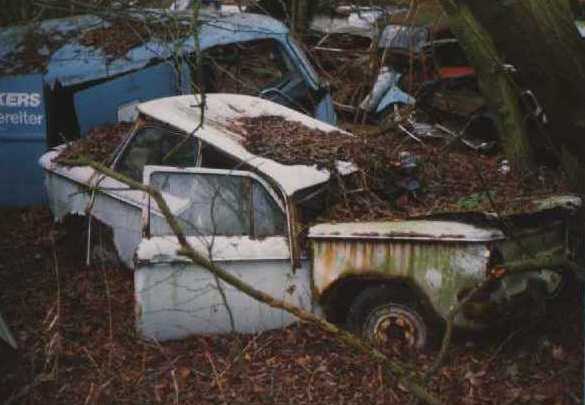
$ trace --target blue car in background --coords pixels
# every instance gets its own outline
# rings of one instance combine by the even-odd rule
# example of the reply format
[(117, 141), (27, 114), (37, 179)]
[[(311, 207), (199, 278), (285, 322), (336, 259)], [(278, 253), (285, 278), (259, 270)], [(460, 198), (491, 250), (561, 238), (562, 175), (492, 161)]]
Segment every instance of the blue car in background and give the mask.
[(49, 147), (81, 137), (90, 129), (102, 124), (134, 120), (137, 104), (155, 98), (199, 92), (239, 93), (263, 97), (298, 110), (330, 124), (335, 124), (336, 116), (327, 85), (322, 82), (301, 49), (291, 37), (286, 26), (270, 17), (252, 14), (207, 12), (201, 14), (199, 21), (199, 57), (196, 62), (196, 46), (189, 12), (147, 10), (128, 15), (111, 17), (87, 15), (46, 21), (25, 26), (8, 27), (0, 30), (0, 174), (0, 206), (24, 206), (44, 203), (43, 179), (37, 160)]

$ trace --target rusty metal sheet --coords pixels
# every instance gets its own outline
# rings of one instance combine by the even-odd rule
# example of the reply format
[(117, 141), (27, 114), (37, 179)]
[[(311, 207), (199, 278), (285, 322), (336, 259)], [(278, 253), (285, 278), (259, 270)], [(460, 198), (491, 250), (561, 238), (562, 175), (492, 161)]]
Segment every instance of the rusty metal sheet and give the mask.
[(338, 281), (348, 277), (358, 277), (401, 279), (418, 288), (427, 298), (438, 315), (445, 317), (452, 305), (456, 303), (457, 292), (465, 288), (470, 288), (485, 278), (490, 253), (487, 243), (425, 242), (421, 241), (365, 240), (317, 239), (312, 241), (313, 261), (314, 292), (319, 296)]
[(504, 235), (501, 230), (493, 228), (482, 228), (473, 225), (450, 221), (411, 220), (411, 221), (379, 222), (342, 223), (332, 224), (320, 224), (310, 228), (309, 237), (313, 239), (326, 238), (355, 239), (379, 239), (433, 241), (451, 241), (484, 242), (504, 239)]
[[(516, 230), (510, 238), (505, 238), (501, 231), (452, 222), (430, 221), (404, 221), (381, 224), (354, 223), (317, 226), (311, 229), (313, 261), (313, 289), (318, 298), (323, 297), (341, 281), (357, 278), (383, 281), (393, 279), (398, 279), (415, 288), (430, 305), (438, 316), (445, 318), (453, 305), (457, 304), (460, 294), (486, 279), (492, 258), (505, 261), (521, 260), (527, 256), (565, 254), (567, 245), (566, 221), (550, 219), (541, 222), (536, 226), (526, 226)], [(512, 298), (528, 293), (534, 281), (552, 291), (558, 286), (560, 278), (551, 268), (509, 275), (502, 280), (497, 290), (490, 295), (488, 303), (496, 309), (508, 305)], [(455, 318), (455, 326), (480, 330), (487, 325), (484, 320), (460, 314)], [(563, 198), (556, 203), (568, 202)]]

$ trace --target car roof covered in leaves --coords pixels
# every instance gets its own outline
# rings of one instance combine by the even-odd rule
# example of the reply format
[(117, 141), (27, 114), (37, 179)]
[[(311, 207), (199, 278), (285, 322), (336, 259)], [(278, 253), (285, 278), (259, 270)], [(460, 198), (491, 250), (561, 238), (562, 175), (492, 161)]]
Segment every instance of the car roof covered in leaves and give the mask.
[[(278, 184), (286, 195), (291, 196), (298, 191), (327, 182), (331, 176), (329, 171), (316, 165), (294, 164), (284, 164), (268, 158), (256, 155), (245, 148), (245, 136), (233, 130), (235, 121), (243, 118), (267, 116), (279, 116), (286, 120), (299, 122), (309, 128), (327, 132), (341, 131), (338, 128), (322, 122), (276, 103), (256, 97), (232, 94), (207, 94), (205, 102), (204, 122), (200, 128), (201, 116), (200, 100), (193, 95), (162, 98), (138, 105), (139, 111), (147, 116), (188, 133), (194, 133), (196, 137), (268, 177)], [(355, 170), (354, 166), (345, 162), (336, 162), (338, 171), (342, 174), (347, 174)]]
[[(46, 82), (53, 84), (58, 81), (65, 86), (73, 85), (114, 76), (142, 68), (152, 62), (169, 59), (176, 50), (184, 54), (195, 50), (190, 14), (186, 12), (173, 12), (162, 10), (142, 10), (138, 12), (107, 16), (85, 15), (44, 21), (27, 25), (7, 27), (0, 30), (0, 76), (32, 74), (44, 74)], [(220, 13), (202, 12), (200, 16), (200, 48), (204, 49), (217, 45), (264, 38), (281, 38), (287, 35), (288, 29), (281, 23), (271, 17), (245, 13)]]

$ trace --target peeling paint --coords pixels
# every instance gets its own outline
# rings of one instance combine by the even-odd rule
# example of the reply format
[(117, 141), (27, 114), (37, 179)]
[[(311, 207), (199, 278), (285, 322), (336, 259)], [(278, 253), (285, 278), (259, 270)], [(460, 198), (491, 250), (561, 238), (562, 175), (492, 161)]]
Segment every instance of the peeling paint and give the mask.
[[(357, 277), (402, 280), (415, 287), (421, 293), (437, 315), (445, 319), (453, 306), (457, 304), (460, 294), (471, 289), (486, 279), (492, 249), (497, 248), (505, 260), (513, 261), (530, 255), (545, 254), (566, 254), (566, 225), (564, 221), (551, 219), (535, 227), (526, 227), (514, 235), (514, 239), (504, 239), (502, 232), (496, 229), (485, 229), (459, 223), (424, 221), (404, 221), (391, 223), (369, 224), (358, 223), (317, 225), (309, 230), (312, 241), (314, 291), (318, 297), (323, 297), (340, 280)], [(558, 287), (559, 279), (548, 270), (536, 269), (532, 271), (502, 278), (498, 289), (485, 301), (475, 307), (496, 310), (508, 306), (517, 297), (528, 294), (538, 285), (543, 285), (547, 291), (553, 291)], [(480, 318), (471, 318), (461, 313), (456, 316), (454, 323), (459, 327), (479, 329), (487, 326), (487, 321)], [(398, 233), (388, 232), (389, 229), (401, 229)]]
[(313, 239), (332, 237), (347, 239), (373, 239), (430, 240), (453, 241), (487, 241), (504, 239), (504, 235), (501, 230), (490, 228), (483, 228), (469, 224), (451, 221), (439, 221), (410, 220), (406, 221), (382, 222), (339, 223), (333, 224), (321, 224), (311, 227), (309, 235)]
[[(163, 260), (145, 265), (139, 264), (134, 274), (136, 295), (137, 330), (145, 338), (160, 341), (185, 337), (194, 334), (227, 333), (232, 332), (229, 315), (213, 275), (204, 269), (191, 263), (173, 263)], [(303, 262), (301, 267), (292, 272), (289, 259), (283, 260), (237, 261), (217, 262), (227, 271), (253, 285), (261, 291), (310, 311), (311, 305), (310, 279), (308, 262)], [(235, 322), (235, 333), (253, 333), (288, 326), (297, 320), (294, 316), (284, 311), (272, 308), (251, 298), (242, 292), (220, 281), (220, 285), (224, 292)]]
[(425, 279), (430, 288), (436, 289), (440, 289), (442, 285), (442, 273), (439, 271), (435, 269), (429, 269), (425, 275)]

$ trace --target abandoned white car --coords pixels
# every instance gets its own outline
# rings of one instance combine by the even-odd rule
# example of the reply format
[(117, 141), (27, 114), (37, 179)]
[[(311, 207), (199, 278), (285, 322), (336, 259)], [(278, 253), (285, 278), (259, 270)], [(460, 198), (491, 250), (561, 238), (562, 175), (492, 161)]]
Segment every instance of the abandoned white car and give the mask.
[[(493, 276), (493, 283), (467, 303), (454, 321), (457, 327), (479, 329), (495, 322), (526, 313), (558, 289), (563, 279), (560, 269), (537, 267), (518, 273), (506, 271), (506, 265), (528, 256), (564, 259), (568, 256), (567, 221), (581, 202), (576, 196), (559, 196), (532, 203), (529, 215), (539, 216), (537, 222), (526, 221), (512, 242), (495, 223), (481, 225), (452, 220), (411, 220), (390, 222), (316, 223), (305, 214), (308, 207), (317, 212), (324, 188), (331, 187), (332, 170), (345, 177), (357, 169), (352, 163), (337, 161), (336, 169), (307, 164), (283, 164), (246, 149), (243, 134), (237, 130), (238, 120), (269, 115), (328, 133), (339, 129), (267, 100), (241, 95), (209, 94), (203, 121), (195, 96), (170, 97), (140, 104), (138, 122), (110, 160), (112, 170), (159, 189), (195, 248), (254, 287), (306, 309), (321, 307), (326, 318), (348, 324), (353, 330), (382, 342), (397, 334), (415, 348), (426, 345), (434, 320), (445, 319), (450, 309), (479, 283)], [(291, 315), (259, 303), (227, 285), (176, 252), (179, 244), (149, 195), (85, 166), (67, 166), (57, 159), (66, 147), (62, 146), (41, 157), (51, 209), (57, 220), (71, 215), (90, 216), (111, 230), (118, 257), (134, 270), (137, 328), (143, 336), (160, 340), (179, 338), (193, 333), (252, 332), (281, 327), (294, 321)], [(97, 242), (88, 237), (89, 249)]]

